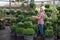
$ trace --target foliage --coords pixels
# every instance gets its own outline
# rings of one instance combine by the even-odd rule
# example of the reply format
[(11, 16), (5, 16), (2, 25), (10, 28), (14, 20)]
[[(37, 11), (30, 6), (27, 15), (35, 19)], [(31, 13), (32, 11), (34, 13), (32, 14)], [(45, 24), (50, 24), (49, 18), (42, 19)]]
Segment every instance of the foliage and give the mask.
[(48, 37), (53, 35), (53, 31), (48, 29), (46, 30), (45, 31), (45, 36), (49, 36)]
[(29, 3), (31, 10), (35, 10), (36, 6), (35, 6), (34, 2), (30, 2), (30, 5)]
[(50, 4), (45, 4), (45, 8), (50, 8)]
[(28, 29), (24, 29), (23, 34), (28, 35), (33, 35), (35, 33), (33, 29), (31, 28), (26, 28)]
[(11, 17), (10, 19), (11, 23), (17, 23), (17, 21), (15, 17)]
[(15, 14), (15, 10), (11, 9), (10, 8), (10, 12), (13, 16)]
[(24, 28), (16, 28), (16, 32), (22, 34), (23, 34)]

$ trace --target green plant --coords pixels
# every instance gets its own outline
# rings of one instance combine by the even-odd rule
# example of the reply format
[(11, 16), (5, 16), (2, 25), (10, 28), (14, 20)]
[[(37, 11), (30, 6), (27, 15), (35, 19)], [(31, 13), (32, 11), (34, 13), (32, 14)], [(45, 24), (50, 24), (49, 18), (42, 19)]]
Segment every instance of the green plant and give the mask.
[(51, 13), (50, 12), (46, 12), (47, 16), (50, 17), (51, 15)]
[(11, 9), (10, 12), (13, 16), (15, 14), (15, 10)]
[(57, 32), (60, 32), (60, 26), (57, 27)]
[(36, 6), (35, 6), (34, 2), (32, 2), (28, 5), (30, 5), (31, 10), (35, 10)]
[(45, 36), (47, 36), (48, 37), (53, 35), (53, 31), (48, 29), (46, 30), (45, 31)]
[(18, 10), (16, 11), (17, 15), (21, 15), (22, 13), (22, 11), (20, 10)]
[(28, 28), (32, 27), (33, 23), (32, 25), (32, 21), (25, 21), (24, 23), (24, 27)]
[(45, 4), (45, 8), (50, 8), (50, 4)]
[(33, 19), (31, 17), (27, 17), (23, 20), (26, 21), (31, 21)]
[(23, 34), (24, 28), (16, 28), (16, 33), (18, 33)]
[(45, 10), (46, 14), (48, 12), (52, 13), (53, 12), (52, 9), (48, 8), (46, 8)]
[(10, 26), (11, 32), (15, 32), (17, 27), (16, 25), (12, 25), (11, 28)]
[(57, 5), (57, 10), (60, 11), (60, 4), (58, 7)]
[(18, 15), (17, 20), (19, 22), (23, 21), (24, 17), (24, 15)]
[(11, 23), (17, 23), (17, 21), (15, 17), (11, 17), (10, 19)]
[(36, 32), (31, 28), (26, 28), (28, 29), (24, 29), (23, 34), (28, 35), (32, 35)]
[(17, 27), (21, 28), (22, 27), (23, 28), (24, 27), (24, 23), (23, 22), (19, 22), (18, 24), (17, 22)]
[(35, 30), (39, 29), (38, 28), (38, 25), (36, 24), (35, 24), (31, 27)]
[(29, 11), (28, 14), (28, 15), (33, 16), (31, 15), (35, 15), (37, 14), (33, 11)]

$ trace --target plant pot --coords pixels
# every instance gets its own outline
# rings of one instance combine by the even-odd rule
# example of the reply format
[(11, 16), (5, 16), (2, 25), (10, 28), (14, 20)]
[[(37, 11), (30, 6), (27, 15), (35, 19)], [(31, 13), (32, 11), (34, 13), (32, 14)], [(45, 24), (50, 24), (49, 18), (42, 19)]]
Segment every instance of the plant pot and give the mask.
[(45, 37), (46, 40), (54, 40), (54, 36), (50, 36), (52, 37)]
[(35, 35), (28, 35), (30, 36), (25, 35), (24, 38), (26, 40), (33, 40), (34, 36)]
[(23, 34), (17, 33), (17, 36), (25, 36)]
[(11, 32), (11, 36), (17, 36), (16, 33), (17, 32)]
[(60, 32), (58, 32), (57, 37), (57, 39), (60, 39)]
[(24, 35), (19, 33), (17, 33), (17, 40), (24, 40)]
[(4, 29), (6, 28), (2, 25), (0, 25), (0, 30)]

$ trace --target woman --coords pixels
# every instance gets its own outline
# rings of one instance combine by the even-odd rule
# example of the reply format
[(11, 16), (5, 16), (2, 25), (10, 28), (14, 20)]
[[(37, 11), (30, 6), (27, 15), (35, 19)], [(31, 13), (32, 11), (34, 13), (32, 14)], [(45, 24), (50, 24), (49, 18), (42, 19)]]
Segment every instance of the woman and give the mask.
[(38, 16), (32, 16), (32, 18), (34, 18), (38, 19), (38, 23), (40, 32), (40, 34), (42, 38), (40, 39), (44, 40), (43, 35), (44, 37), (44, 25), (43, 27), (44, 23), (44, 11), (42, 7), (40, 7), (40, 12)]

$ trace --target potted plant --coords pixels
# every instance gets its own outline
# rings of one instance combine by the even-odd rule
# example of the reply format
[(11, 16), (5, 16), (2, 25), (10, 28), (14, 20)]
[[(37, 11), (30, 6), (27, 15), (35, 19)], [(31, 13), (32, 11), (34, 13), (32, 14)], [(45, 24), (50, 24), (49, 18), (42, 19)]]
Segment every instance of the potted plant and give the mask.
[(19, 37), (24, 36), (23, 34), (24, 28), (16, 28), (16, 30), (17, 36), (21, 36)]
[(32, 21), (25, 21), (24, 23), (24, 27), (27, 28), (31, 28), (33, 26)]
[(17, 28), (16, 24), (14, 25), (13, 25), (10, 27), (11, 31), (11, 36), (16, 36), (16, 28)]
[(24, 28), (23, 34), (25, 35), (24, 38), (24, 39), (29, 40), (33, 40), (35, 31), (31, 28), (26, 28), (25, 30)]
[(13, 17), (12, 18), (11, 16), (10, 21), (12, 25), (16, 23), (17, 23), (17, 18)]
[(45, 4), (45, 8), (50, 8), (50, 4)]
[(60, 25), (59, 27), (58, 25), (57, 30), (58, 35), (57, 35), (59, 39), (60, 37)]
[(45, 30), (45, 32), (46, 40), (48, 39), (49, 40), (54, 40), (53, 37), (53, 30), (52, 29), (49, 29)]
[(0, 20), (0, 30), (3, 29), (5, 29), (4, 22), (4, 20)]
[(17, 20), (18, 22), (22, 22), (24, 19), (25, 18), (24, 15), (18, 15)]

